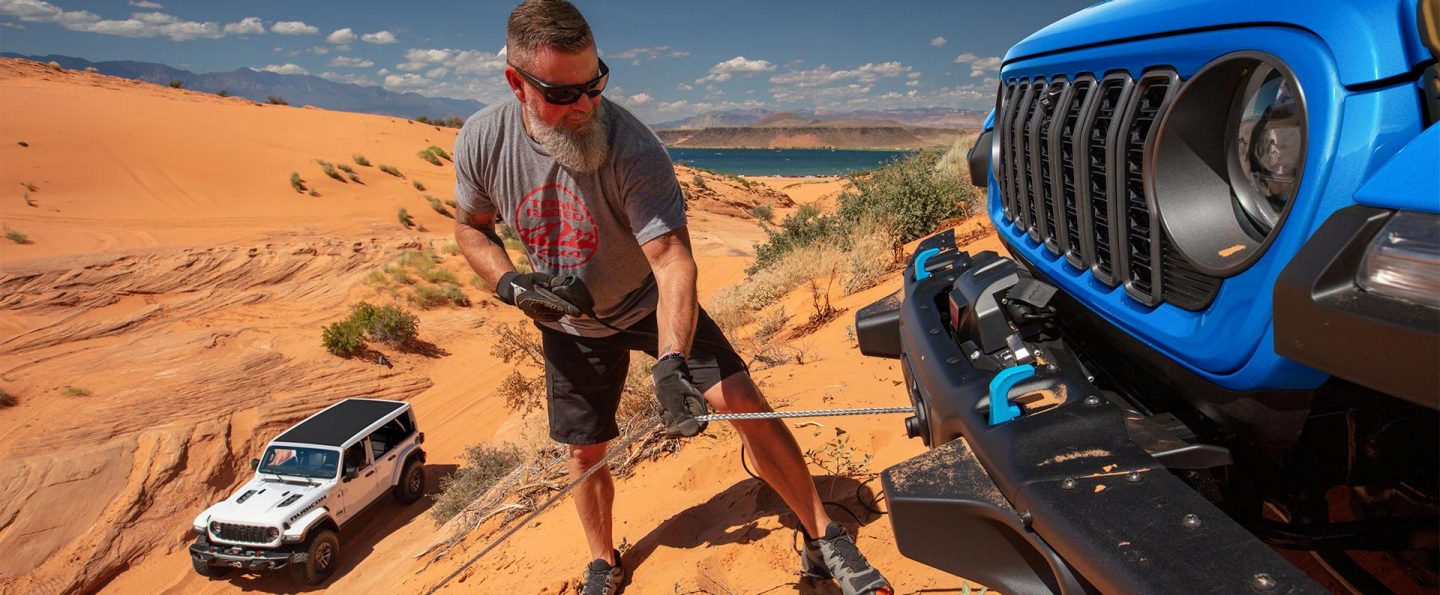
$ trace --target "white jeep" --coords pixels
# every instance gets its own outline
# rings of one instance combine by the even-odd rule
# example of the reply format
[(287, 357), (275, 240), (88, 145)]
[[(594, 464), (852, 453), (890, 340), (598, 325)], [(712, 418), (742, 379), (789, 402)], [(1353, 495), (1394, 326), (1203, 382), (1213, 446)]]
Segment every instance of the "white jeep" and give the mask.
[(289, 568), (294, 579), (305, 584), (320, 584), (335, 570), (340, 548), (340, 528), (389, 491), (399, 503), (410, 504), (422, 497), (425, 488), (423, 439), (408, 402), (352, 398), (336, 403), (293, 426), (267, 445), (262, 458), (250, 461), (256, 475), (229, 498), (206, 509), (192, 522), (197, 541), (189, 547), (195, 571), (213, 579), (235, 568), (253, 570)]

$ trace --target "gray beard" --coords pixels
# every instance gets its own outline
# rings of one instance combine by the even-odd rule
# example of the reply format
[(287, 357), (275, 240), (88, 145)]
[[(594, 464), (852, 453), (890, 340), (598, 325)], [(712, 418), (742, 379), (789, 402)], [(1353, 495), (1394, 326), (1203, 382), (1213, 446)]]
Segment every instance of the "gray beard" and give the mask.
[(548, 127), (527, 102), (525, 106), (533, 136), (545, 149), (556, 162), (566, 169), (589, 173), (598, 170), (608, 155), (608, 114), (603, 101), (594, 105), (592, 118), (578, 130), (571, 130), (562, 126)]

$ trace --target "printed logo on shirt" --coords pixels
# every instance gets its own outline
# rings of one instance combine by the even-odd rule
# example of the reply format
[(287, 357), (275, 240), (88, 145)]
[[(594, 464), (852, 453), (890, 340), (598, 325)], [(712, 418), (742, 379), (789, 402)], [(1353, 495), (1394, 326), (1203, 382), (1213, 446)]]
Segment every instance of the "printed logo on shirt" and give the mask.
[(531, 190), (520, 202), (515, 220), (515, 231), (532, 255), (541, 261), (560, 270), (572, 270), (584, 265), (592, 258), (598, 245), (598, 232), (590, 213), (578, 196), (567, 187), (557, 184), (548, 184)]

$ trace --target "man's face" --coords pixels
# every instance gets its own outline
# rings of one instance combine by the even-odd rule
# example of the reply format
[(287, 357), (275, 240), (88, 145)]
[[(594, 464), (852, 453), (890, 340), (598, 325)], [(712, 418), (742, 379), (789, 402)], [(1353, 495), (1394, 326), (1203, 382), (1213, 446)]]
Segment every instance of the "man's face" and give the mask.
[[(602, 99), (598, 94), (594, 99), (584, 94), (576, 101), (568, 105), (558, 105), (548, 102), (539, 88), (529, 82), (512, 67), (507, 67), (505, 74), (507, 81), (518, 99), (527, 107), (530, 114), (539, 118), (540, 122), (532, 123), (546, 127), (577, 131), (587, 124), (595, 114), (595, 109)], [(522, 68), (535, 77), (547, 83), (555, 85), (578, 85), (593, 81), (599, 72), (599, 62), (595, 47), (572, 53), (541, 47), (534, 50), (530, 64), (521, 64)]]

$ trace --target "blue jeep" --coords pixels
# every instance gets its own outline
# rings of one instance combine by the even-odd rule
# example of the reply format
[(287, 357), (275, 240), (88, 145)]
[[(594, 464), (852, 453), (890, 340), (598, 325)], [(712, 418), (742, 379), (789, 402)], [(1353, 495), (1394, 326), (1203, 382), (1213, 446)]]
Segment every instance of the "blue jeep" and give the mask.
[(1407, 591), (1436, 590), (1440, 479), (1440, 173), (1440, 3), (1435, 0), (1273, 2), (1137, 0), (1102, 2), (1052, 24), (1015, 45), (1005, 56), (994, 110), (970, 155), (971, 177), (988, 192), (988, 213), (1011, 256), (962, 253), (950, 232), (924, 239), (906, 270), (904, 289), (856, 314), (862, 352), (900, 359), (916, 414), (905, 427), (932, 450), (885, 471), (883, 481), (900, 550), (907, 556), (1009, 593)]

